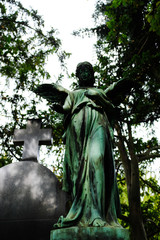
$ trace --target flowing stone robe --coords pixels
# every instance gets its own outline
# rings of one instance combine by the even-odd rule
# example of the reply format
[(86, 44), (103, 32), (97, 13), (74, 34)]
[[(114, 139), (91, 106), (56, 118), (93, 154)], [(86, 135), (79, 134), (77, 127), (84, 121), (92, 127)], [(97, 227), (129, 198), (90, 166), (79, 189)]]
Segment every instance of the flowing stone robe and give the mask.
[[(113, 225), (117, 224), (117, 214), (120, 210), (119, 198), (115, 173), (114, 161), (112, 149), (113, 130), (109, 121), (113, 117), (114, 107), (108, 100), (103, 90), (94, 88), (79, 88), (74, 91), (69, 93), (65, 101), (63, 108), (67, 113), (65, 123), (66, 127), (65, 136), (66, 145), (64, 161), (63, 186), (63, 189), (71, 195), (73, 201), (70, 209), (66, 217), (61, 216), (56, 227), (85, 226), (92, 226), (94, 220), (102, 220), (106, 222), (106, 224)], [(93, 98), (87, 96), (87, 92), (91, 91), (95, 91), (93, 95), (96, 95), (97, 101)]]

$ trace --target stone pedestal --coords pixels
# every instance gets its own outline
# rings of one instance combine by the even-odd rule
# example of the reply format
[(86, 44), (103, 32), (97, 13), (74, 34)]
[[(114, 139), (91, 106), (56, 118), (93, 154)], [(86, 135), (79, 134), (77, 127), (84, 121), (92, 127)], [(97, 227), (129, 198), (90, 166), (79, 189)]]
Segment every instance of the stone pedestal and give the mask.
[(69, 228), (64, 228), (53, 230), (51, 231), (50, 240), (103, 240), (128, 240), (130, 239), (129, 235), (129, 231), (125, 229), (121, 228), (107, 227), (71, 227)]

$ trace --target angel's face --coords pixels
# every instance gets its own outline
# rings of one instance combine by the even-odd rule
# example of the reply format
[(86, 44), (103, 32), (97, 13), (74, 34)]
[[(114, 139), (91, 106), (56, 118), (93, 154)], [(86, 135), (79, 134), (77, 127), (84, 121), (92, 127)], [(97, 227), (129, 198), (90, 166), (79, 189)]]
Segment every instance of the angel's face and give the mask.
[(88, 66), (84, 66), (80, 69), (79, 70), (78, 76), (79, 80), (79, 86), (93, 86), (94, 82), (93, 81), (93, 75), (91, 71)]

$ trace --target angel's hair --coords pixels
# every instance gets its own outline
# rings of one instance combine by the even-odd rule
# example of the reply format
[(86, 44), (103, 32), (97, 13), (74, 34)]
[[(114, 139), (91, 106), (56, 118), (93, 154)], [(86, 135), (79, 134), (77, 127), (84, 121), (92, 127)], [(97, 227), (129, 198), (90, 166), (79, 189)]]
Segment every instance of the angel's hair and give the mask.
[(92, 64), (86, 61), (84, 62), (82, 62), (77, 65), (76, 72), (76, 77), (80, 78), (79, 77), (80, 70), (84, 68), (85, 67), (87, 67), (91, 73), (93, 81), (94, 79), (94, 72)]

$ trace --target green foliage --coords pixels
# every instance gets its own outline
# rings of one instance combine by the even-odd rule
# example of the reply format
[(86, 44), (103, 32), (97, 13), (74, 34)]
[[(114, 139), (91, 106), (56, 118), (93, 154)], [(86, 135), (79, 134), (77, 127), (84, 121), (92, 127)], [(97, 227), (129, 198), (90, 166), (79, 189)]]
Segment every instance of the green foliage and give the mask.
[(148, 239), (158, 239), (160, 228), (160, 218), (159, 214), (160, 198), (160, 188), (158, 183), (156, 179), (152, 177), (151, 177), (146, 180), (145, 180), (141, 178), (142, 190), (142, 195), (141, 193), (142, 201), (141, 200), (142, 204), (141, 203), (142, 209), (143, 217), (147, 234), (148, 235)]
[(1, 55), (0, 53), (1, 66), (0, 70), (1, 76), (4, 76), (8, 78), (14, 78), (16, 85), (16, 89), (22, 89), (26, 88), (30, 89), (40, 77), (48, 77), (48, 73), (44, 70), (44, 66), (45, 60), (48, 55), (57, 51), (60, 46), (60, 40), (54, 37), (55, 33), (54, 28), (47, 32), (44, 31), (44, 22), (34, 9), (28, 10), (23, 7), (20, 2), (16, 1), (6, 1), (0, 5), (1, 9), (1, 15), (0, 19), (1, 29), (0, 27), (1, 35), (1, 39), (0, 43), (1, 47)]
[[(160, 86), (160, 70), (159, 66), (160, 56), (160, 47), (159, 24), (160, 17), (159, 10), (159, 2), (153, 1), (124, 1), (114, 0), (107, 4), (107, 2), (99, 1), (97, 5), (97, 10), (94, 15), (96, 21), (98, 22), (97, 18), (103, 14), (104, 21), (94, 29), (91, 30), (97, 32), (99, 39), (97, 43), (98, 66), (95, 68), (99, 75), (99, 84), (100, 86), (107, 85), (122, 78), (125, 78), (134, 81), (135, 86), (125, 104), (128, 104), (129, 109), (127, 109), (128, 117), (133, 123), (146, 122), (151, 122), (160, 117), (160, 111), (158, 102), (160, 101), (160, 94), (159, 90)], [(153, 16), (152, 20), (148, 21), (149, 16)], [(99, 30), (101, 26), (101, 31)]]
[[(147, 174), (143, 171), (141, 172), (140, 170), (140, 178), (141, 200), (141, 208), (143, 217), (143, 221), (144, 221), (148, 239), (153, 240), (157, 240), (159, 235), (160, 225), (159, 207), (160, 205), (160, 189), (157, 179), (156, 181), (156, 176), (154, 177), (150, 177), (146, 176), (151, 174), (149, 170)], [(122, 216), (120, 218), (120, 223), (123, 227), (128, 228), (129, 226), (129, 207), (127, 195), (127, 190), (125, 182), (125, 177), (124, 172), (122, 167), (121, 170), (119, 169), (117, 177), (118, 182), (119, 190), (121, 205)], [(147, 167), (147, 163), (145, 167)]]
[(1, 156), (0, 161), (0, 168), (5, 166), (6, 165), (10, 164), (12, 161), (12, 160), (7, 157), (7, 153), (6, 156)]
[(159, 27), (160, 23), (160, 1), (153, 1), (149, 3), (148, 6), (148, 15), (147, 13), (146, 18), (150, 25), (150, 31), (156, 32), (159, 36), (160, 35), (160, 31)]
[(121, 225), (125, 228), (128, 228), (129, 226), (129, 205), (127, 195), (127, 187), (126, 185), (124, 171), (122, 167), (121, 167), (118, 172), (117, 175), (117, 180), (118, 184), (119, 192), (121, 207), (121, 215), (119, 221)]
[[(59, 64), (63, 66), (65, 65), (64, 59), (70, 55), (61, 50), (61, 42), (57, 37), (56, 31), (52, 28), (48, 31), (46, 30), (44, 21), (35, 9), (27, 9), (22, 6), (21, 2), (14, 0), (0, 1), (0, 76), (1, 80), (0, 87), (1, 85), (0, 96), (1, 99), (0, 104), (0, 114), (1, 118), (0, 129), (0, 155), (4, 156), (8, 159), (20, 159), (22, 154), (22, 148), (18, 147), (15, 148), (12, 141), (13, 137), (14, 128), (24, 128), (28, 118), (41, 118), (44, 127), (48, 125), (51, 126), (56, 125), (54, 133), (54, 140), (58, 147), (62, 142), (62, 130), (60, 131), (60, 125), (57, 125), (55, 120), (57, 116), (54, 111), (45, 109), (46, 105), (42, 104), (42, 100), (32, 93), (32, 89), (43, 81), (51, 77), (49, 73), (45, 70), (45, 66), (48, 56), (53, 54), (57, 55), (57, 62), (59, 59)], [(3, 157), (0, 158), (1, 165), (3, 165)]]

